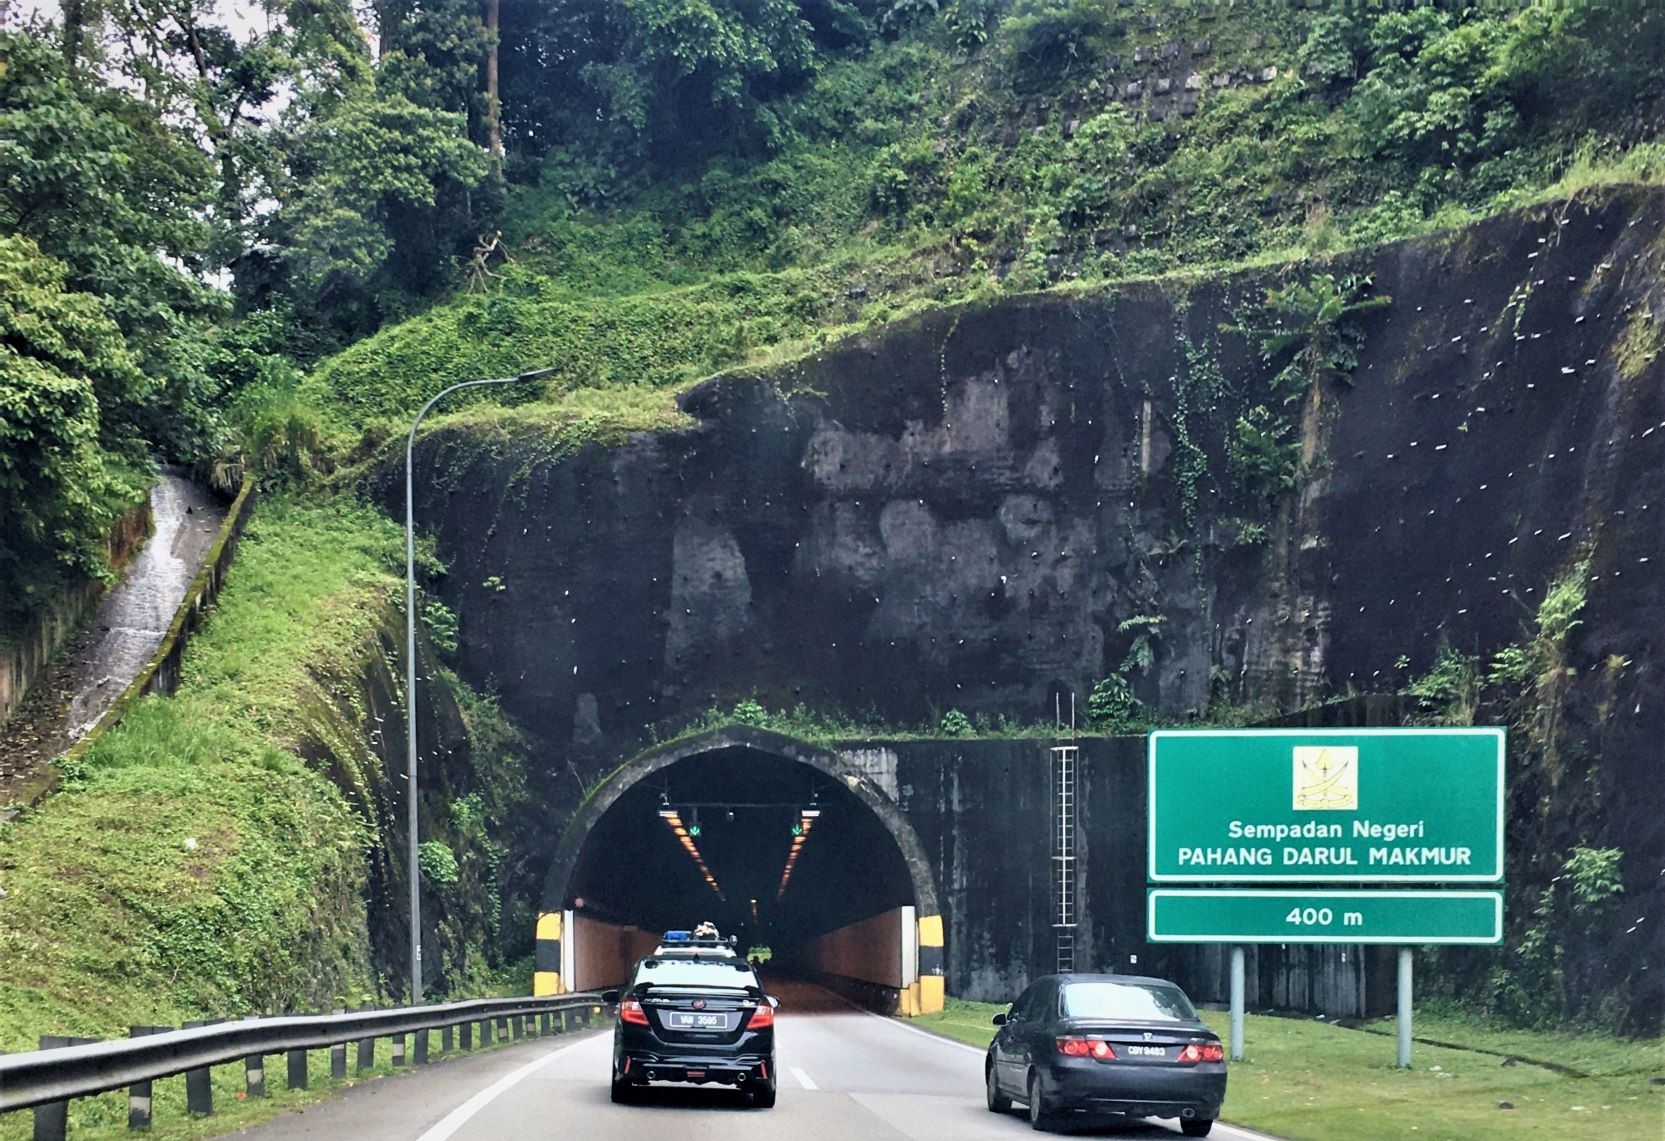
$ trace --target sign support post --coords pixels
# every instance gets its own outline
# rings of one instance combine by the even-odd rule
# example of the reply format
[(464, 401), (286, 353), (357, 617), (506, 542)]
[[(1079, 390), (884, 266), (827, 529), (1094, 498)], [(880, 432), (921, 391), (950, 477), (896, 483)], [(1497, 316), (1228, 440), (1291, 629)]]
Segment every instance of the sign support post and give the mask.
[(1411, 1068), (1413, 977), (1413, 950), (1409, 947), (1401, 947), (1398, 956), (1397, 1003), (1397, 1063), (1400, 1068)]
[(1230, 959), (1230, 1057), (1233, 1062), (1243, 1061), (1244, 1053), (1245, 1005), (1246, 980), (1245, 975), (1245, 951), (1242, 945), (1232, 945)]

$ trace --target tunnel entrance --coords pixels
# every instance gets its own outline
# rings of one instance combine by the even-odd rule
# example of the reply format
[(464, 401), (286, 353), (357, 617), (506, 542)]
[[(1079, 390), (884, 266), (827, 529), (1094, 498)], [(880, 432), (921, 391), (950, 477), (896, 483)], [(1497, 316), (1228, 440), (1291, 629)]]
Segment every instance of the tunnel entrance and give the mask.
[(662, 932), (710, 920), (738, 938), (741, 952), (768, 947), (771, 975), (795, 974), (828, 982), (866, 1005), (909, 1013), (941, 1008), (942, 930), (934, 884), (919, 839), (889, 796), (831, 752), (783, 735), (737, 725), (686, 739), (642, 753), (622, 766), (586, 801), (564, 835), (548, 873), (538, 925), (537, 993), (590, 989), (620, 982), (632, 961), (650, 952)]

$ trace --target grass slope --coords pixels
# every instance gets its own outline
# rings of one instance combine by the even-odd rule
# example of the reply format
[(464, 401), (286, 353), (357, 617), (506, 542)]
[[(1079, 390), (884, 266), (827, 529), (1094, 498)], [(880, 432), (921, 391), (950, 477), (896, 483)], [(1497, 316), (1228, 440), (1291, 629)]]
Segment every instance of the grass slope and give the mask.
[(184, 1018), (310, 1008), (361, 1000), (373, 991), (364, 932), (364, 852), (372, 836), (338, 789), (291, 753), (319, 687), (350, 674), (397, 582), (390, 569), (400, 532), (370, 511), (336, 501), (304, 505), (279, 498), (268, 502), (253, 518), (217, 614), (188, 650), (180, 695), (145, 699), (65, 776), (64, 791), (0, 833), (0, 1050), (31, 1049), (40, 1033), (115, 1036), (132, 1024), (176, 1024)]

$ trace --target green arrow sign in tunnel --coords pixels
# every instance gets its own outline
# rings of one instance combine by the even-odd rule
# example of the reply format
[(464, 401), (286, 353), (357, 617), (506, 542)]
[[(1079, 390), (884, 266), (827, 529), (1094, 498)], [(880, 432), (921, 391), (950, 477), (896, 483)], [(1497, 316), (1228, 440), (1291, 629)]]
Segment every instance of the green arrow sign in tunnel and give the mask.
[(711, 920), (742, 947), (768, 946), (772, 970), (833, 977), (906, 1013), (941, 1005), (942, 938), (935, 888), (918, 838), (893, 802), (832, 753), (778, 734), (735, 726), (663, 746), (628, 761), (587, 799), (568, 828), (552, 861), (539, 920), (537, 989), (542, 993), (617, 984), (635, 959), (651, 951), (659, 933)]

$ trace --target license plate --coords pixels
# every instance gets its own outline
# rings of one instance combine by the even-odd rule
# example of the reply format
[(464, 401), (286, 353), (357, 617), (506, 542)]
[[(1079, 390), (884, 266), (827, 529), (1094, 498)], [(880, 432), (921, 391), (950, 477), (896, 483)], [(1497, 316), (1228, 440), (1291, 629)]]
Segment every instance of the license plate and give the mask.
[(1167, 1051), (1165, 1047), (1136, 1045), (1130, 1045), (1125, 1048), (1129, 1056), (1156, 1057), (1167, 1057)]
[(711, 1030), (726, 1030), (730, 1028), (730, 1015), (723, 1013), (702, 1013), (674, 1011), (667, 1013), (667, 1026), (676, 1029)]

